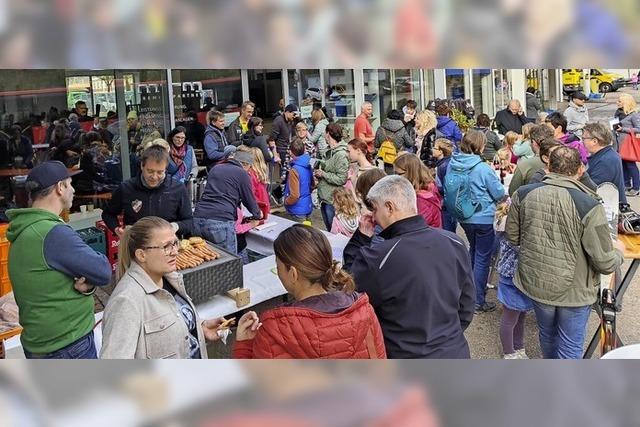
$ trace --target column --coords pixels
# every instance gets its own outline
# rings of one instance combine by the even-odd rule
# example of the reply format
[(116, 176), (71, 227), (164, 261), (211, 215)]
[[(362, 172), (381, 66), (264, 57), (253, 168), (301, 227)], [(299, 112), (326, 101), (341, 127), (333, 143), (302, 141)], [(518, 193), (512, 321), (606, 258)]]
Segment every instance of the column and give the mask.
[(447, 95), (446, 90), (446, 82), (445, 69), (434, 69), (434, 86), (435, 98), (446, 99)]
[[(512, 92), (512, 99), (516, 99), (519, 100), (522, 106), (526, 106), (526, 77), (524, 69), (509, 69), (510, 77)], [(510, 100), (506, 100), (507, 102)]]

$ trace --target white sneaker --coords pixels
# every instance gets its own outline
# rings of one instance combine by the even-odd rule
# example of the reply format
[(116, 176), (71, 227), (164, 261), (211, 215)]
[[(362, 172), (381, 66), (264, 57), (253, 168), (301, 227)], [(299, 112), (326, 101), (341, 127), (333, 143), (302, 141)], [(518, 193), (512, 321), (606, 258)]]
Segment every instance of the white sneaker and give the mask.
[(520, 359), (529, 359), (529, 358), (526, 353), (524, 348), (521, 349), (517, 350), (516, 350), (514, 354), (515, 354), (518, 356), (515, 358)]
[(503, 359), (507, 360), (511, 360), (520, 359), (520, 357), (518, 357), (518, 353), (517, 352), (513, 352), (515, 353), (507, 354), (503, 355)]

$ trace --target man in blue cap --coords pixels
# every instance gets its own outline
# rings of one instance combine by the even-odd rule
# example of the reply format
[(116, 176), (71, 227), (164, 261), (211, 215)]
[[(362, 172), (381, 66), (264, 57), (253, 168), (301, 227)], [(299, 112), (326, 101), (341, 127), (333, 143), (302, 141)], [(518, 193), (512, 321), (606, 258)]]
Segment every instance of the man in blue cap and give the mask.
[(94, 312), (93, 286), (107, 285), (111, 278), (111, 267), (105, 255), (96, 252), (84, 242), (76, 232), (60, 218), (61, 211), (71, 208), (74, 192), (70, 177), (80, 171), (70, 173), (63, 163), (56, 161), (49, 161), (36, 166), (28, 175), (25, 185), (32, 202), (31, 208), (7, 210), (10, 223), (6, 238), (11, 242), (8, 267), (16, 302), (19, 308), (19, 322), (23, 328), (21, 340), (26, 358), (63, 359), (97, 358), (93, 334)]

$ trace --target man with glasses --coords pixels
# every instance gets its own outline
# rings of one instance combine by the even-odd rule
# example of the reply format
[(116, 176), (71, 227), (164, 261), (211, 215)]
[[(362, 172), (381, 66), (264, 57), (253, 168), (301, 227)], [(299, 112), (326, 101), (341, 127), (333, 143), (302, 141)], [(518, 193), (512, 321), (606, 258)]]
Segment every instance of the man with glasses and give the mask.
[(60, 218), (61, 211), (71, 208), (74, 194), (70, 174), (62, 162), (50, 161), (36, 166), (28, 175), (25, 186), (32, 200), (32, 208), (8, 210), (7, 215), (11, 221), (6, 237), (11, 242), (8, 267), (16, 302), (19, 308), (19, 321), (22, 328), (21, 341), (26, 358), (53, 359), (81, 359), (97, 358), (93, 334), (94, 320), (93, 286), (106, 286), (111, 280), (111, 268), (105, 256), (96, 252), (81, 240), (79, 235)]
[(174, 230), (181, 232), (190, 231), (192, 215), (192, 204), (185, 185), (176, 180), (166, 177), (166, 169), (169, 163), (169, 152), (160, 145), (152, 145), (143, 151), (141, 158), (141, 174), (122, 183), (112, 194), (112, 198), (101, 215), (107, 227), (121, 237), (124, 232), (124, 228), (118, 224), (118, 216), (124, 212), (124, 226), (132, 225), (140, 219), (149, 216), (156, 216), (164, 219), (174, 224)]
[(584, 127), (582, 141), (585, 147), (590, 154), (588, 161), (588, 169), (589, 175), (595, 184), (598, 185), (607, 182), (613, 183), (618, 189), (620, 203), (627, 203), (624, 187), (622, 164), (620, 156), (612, 147), (612, 133), (606, 126), (600, 123), (587, 123)]

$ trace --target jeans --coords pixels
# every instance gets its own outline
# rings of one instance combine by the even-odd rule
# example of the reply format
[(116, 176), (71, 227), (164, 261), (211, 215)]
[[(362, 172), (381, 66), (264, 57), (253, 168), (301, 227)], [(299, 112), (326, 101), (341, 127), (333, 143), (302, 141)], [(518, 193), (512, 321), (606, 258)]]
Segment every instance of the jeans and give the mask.
[(457, 226), (457, 222), (456, 219), (451, 216), (447, 211), (443, 210), (441, 214), (443, 229), (451, 232), (456, 233)]
[(200, 218), (193, 218), (193, 234), (194, 234), (221, 247), (232, 254), (237, 254), (237, 243), (235, 231), (235, 221), (224, 221)]
[(640, 172), (636, 163), (636, 162), (622, 160), (623, 172), (625, 187), (630, 187), (634, 190), (640, 190)]
[(326, 230), (330, 232), (332, 225), (335, 214), (334, 206), (325, 202), (321, 202), (320, 208), (322, 217)]
[(591, 306), (575, 307), (562, 307), (552, 306), (534, 301), (533, 303), (539, 330), (539, 338), (542, 351), (544, 358), (551, 359), (580, 359), (582, 355), (587, 323), (589, 318)]
[(486, 285), (488, 279), (490, 263), (494, 248), (495, 233), (492, 224), (461, 224), (469, 242), (470, 246), (469, 251), (473, 270), (474, 280), (476, 291), (476, 306), (482, 306), (485, 302)]
[(90, 333), (70, 344), (56, 351), (44, 354), (34, 354), (25, 349), (23, 349), (26, 358), (29, 359), (97, 359), (97, 352), (94, 339), (93, 329)]

